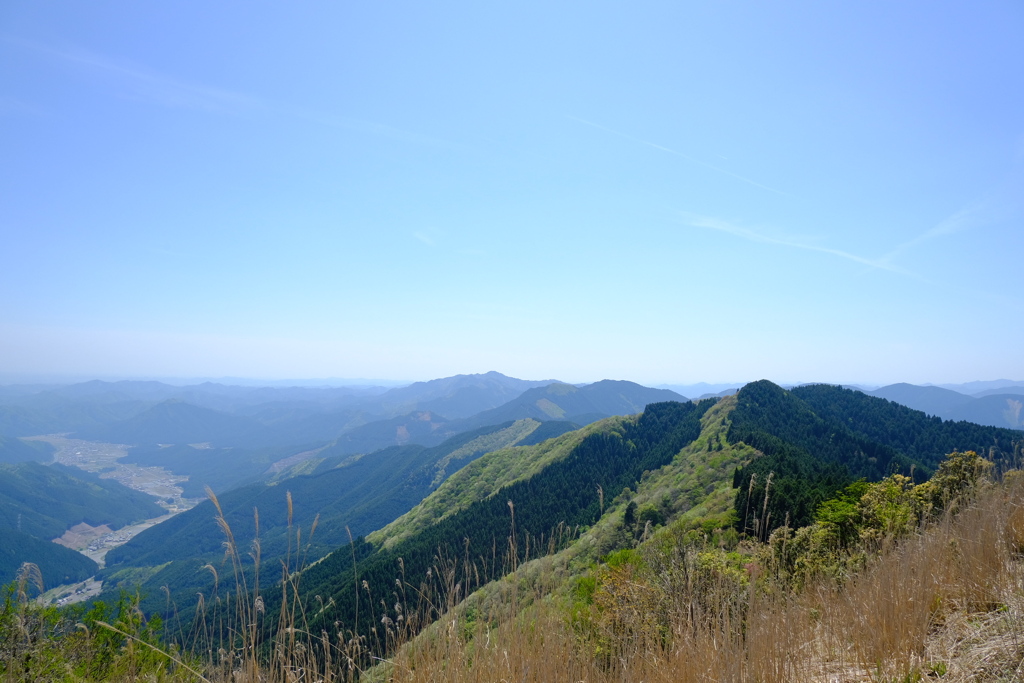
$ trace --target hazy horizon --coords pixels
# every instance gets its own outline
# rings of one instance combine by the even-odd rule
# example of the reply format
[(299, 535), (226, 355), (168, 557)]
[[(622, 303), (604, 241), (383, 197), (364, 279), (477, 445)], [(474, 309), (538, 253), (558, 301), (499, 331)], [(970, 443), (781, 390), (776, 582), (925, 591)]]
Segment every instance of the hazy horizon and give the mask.
[[(209, 377), (172, 377), (148, 375), (130, 376), (57, 375), (0, 373), (0, 386), (60, 386), (95, 381), (110, 382), (131, 381), (158, 382), (172, 386), (191, 386), (207, 383), (247, 387), (306, 387), (310, 388), (359, 387), (369, 387), (396, 388), (443, 378), (431, 377), (411, 379), (355, 378), (324, 377), (320, 378), (272, 378), (213, 376)], [(878, 383), (854, 381), (805, 380), (801, 381), (787, 381), (768, 378), (752, 378), (744, 381), (729, 382), (695, 381), (635, 382), (645, 386), (670, 389), (699, 388), (705, 393), (714, 393), (762, 379), (766, 379), (782, 386), (795, 386), (819, 383), (859, 387), (867, 391), (902, 382)], [(939, 382), (926, 382), (919, 385), (950, 388), (957, 387), (967, 387), (973, 384), (991, 384), (1024, 385), (1024, 380), (1002, 378), (974, 380), (961, 383)], [(606, 379), (636, 381), (626, 377), (604, 377), (596, 379), (575, 380), (558, 377), (544, 378), (516, 377), (528, 381), (562, 381), (577, 385), (586, 385)], [(460, 375), (485, 374), (481, 373), (456, 373)]]

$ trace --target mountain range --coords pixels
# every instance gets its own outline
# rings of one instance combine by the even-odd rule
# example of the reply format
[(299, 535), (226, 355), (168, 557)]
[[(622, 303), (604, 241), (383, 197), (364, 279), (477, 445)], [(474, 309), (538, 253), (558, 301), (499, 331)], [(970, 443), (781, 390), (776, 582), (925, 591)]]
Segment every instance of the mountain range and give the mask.
[[(601, 522), (605, 499), (618, 507), (625, 492), (650, 508), (651, 519), (671, 519), (698, 509), (715, 520), (737, 515), (742, 495), (758, 497), (758, 483), (773, 475), (773, 501), (764, 507), (766, 529), (784, 519), (805, 523), (821, 500), (855, 477), (876, 480), (895, 470), (925, 476), (951, 448), (982, 448), (1011, 464), (1019, 455), (1020, 433), (992, 427), (1021, 428), (1022, 385), (981, 386), (976, 397), (937, 387), (895, 385), (865, 392), (813, 385), (786, 390), (762, 381), (741, 388), (707, 385), (709, 399), (693, 403), (679, 393), (611, 379), (580, 386), (554, 381), (523, 381), (493, 372), (451, 377), (399, 387), (235, 387), (213, 384), (175, 387), (155, 382), (92, 382), (62, 387), (0, 387), (0, 462), (47, 462), (53, 450), (44, 443), (15, 438), (60, 430), (76, 438), (131, 445), (122, 462), (161, 467), (186, 477), (185, 497), (202, 498), (208, 486), (218, 497), (225, 518), (242, 538), (255, 532), (253, 509), (260, 509), (263, 557), (270, 562), (288, 553), (290, 533), (320, 516), (313, 541), (307, 534), (306, 559), (316, 559), (356, 537), (357, 557), (372, 558), (385, 551), (439, 542), (446, 533), (483, 534), (473, 526), (499, 513), (498, 490), (541, 491), (554, 466), (567, 468), (538, 500), (560, 497), (570, 502), (534, 513), (537, 520), (587, 527)], [(210, 586), (194, 577), (196, 567), (211, 562), (221, 550), (219, 531), (212, 523), (212, 503), (207, 502), (143, 533), (108, 555), (107, 583), (188, 590)], [(528, 521), (529, 493), (520, 505), (525, 530), (546, 535), (554, 527)], [(705, 435), (704, 414), (726, 415), (729, 425)], [(897, 437), (890, 422), (925, 436), (913, 442)], [(649, 481), (661, 481), (662, 494), (636, 498)], [(598, 514), (583, 499), (601, 486)], [(56, 517), (54, 534), (80, 520)], [(479, 518), (462, 516), (488, 500), (494, 508), (479, 508)], [(6, 541), (7, 548), (36, 543), (25, 539)], [(497, 521), (481, 527), (497, 535)], [(26, 533), (8, 524), (6, 534)], [(108, 515), (110, 524), (127, 523)]]
[(865, 392), (870, 395), (882, 398), (949, 420), (961, 420), (987, 425), (1017, 429), (1024, 428), (1024, 385), (1013, 385), (984, 389), (972, 396), (937, 386), (922, 386), (900, 383)]
[[(608, 418), (532, 448), (490, 452), (462, 469), (402, 517), (351, 546), (338, 549), (303, 573), (302, 590), (333, 605), (315, 618), (312, 628), (336, 621), (361, 631), (371, 629), (370, 614), (358, 612), (353, 584), (387, 592), (396, 579), (415, 587), (427, 578), (440, 557), (466, 555), (492, 579), (551, 550), (568, 554), (565, 567), (579, 566), (636, 541), (622, 529), (622, 511), (631, 504), (655, 525), (675, 523), (680, 534), (690, 529), (751, 531), (764, 538), (779, 525), (809, 525), (819, 505), (859, 478), (871, 481), (900, 472), (923, 482), (948, 452), (971, 449), (988, 454), (1001, 469), (1020, 464), (1024, 432), (945, 420), (860, 392), (827, 385), (804, 386), (788, 391), (766, 381), (749, 384), (732, 397), (692, 402), (651, 403), (639, 416)], [(512, 554), (504, 563), (490, 555), (496, 537)], [(560, 529), (583, 529), (580, 537), (566, 541)]]

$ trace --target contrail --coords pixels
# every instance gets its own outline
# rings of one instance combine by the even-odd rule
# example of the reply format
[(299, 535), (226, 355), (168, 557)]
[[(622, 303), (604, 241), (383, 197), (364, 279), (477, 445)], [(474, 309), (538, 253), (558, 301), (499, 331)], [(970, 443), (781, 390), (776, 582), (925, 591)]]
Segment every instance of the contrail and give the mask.
[(667, 147), (631, 136), (599, 124), (570, 115), (565, 115), (570, 119), (615, 135), (638, 144), (650, 147), (682, 158), (690, 162), (729, 176), (748, 184), (785, 196), (792, 196), (790, 194), (719, 167), (707, 163)]

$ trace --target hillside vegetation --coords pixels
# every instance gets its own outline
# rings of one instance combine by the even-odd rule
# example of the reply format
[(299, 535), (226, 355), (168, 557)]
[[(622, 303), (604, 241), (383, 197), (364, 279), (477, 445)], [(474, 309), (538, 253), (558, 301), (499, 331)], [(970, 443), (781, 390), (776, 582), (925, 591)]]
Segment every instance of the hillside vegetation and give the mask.
[(31, 461), (40, 462), (45, 462), (51, 459), (54, 449), (49, 444), (38, 441), (27, 441), (17, 438), (0, 436), (0, 463), (15, 463)]
[(21, 531), (35, 537), (47, 540), (61, 536), (68, 528), (82, 522), (95, 526), (106, 524), (114, 528), (164, 514), (164, 510), (155, 504), (151, 496), (127, 488), (116, 482), (100, 478), (82, 471), (57, 465), (45, 466), (36, 463), (0, 464), (0, 526)]
[[(488, 427), (461, 434), (432, 449), (417, 445), (391, 447), (365, 456), (350, 457), (341, 446), (329, 447), (282, 473), (274, 482), (249, 485), (218, 495), (219, 513), (211, 500), (143, 532), (106, 556), (107, 566), (102, 575), (109, 582), (108, 597), (115, 595), (120, 585), (140, 587), (149, 597), (145, 608), (158, 609), (165, 585), (172, 595), (190, 603), (196, 592), (211, 592), (215, 582), (210, 573), (197, 570), (207, 564), (218, 565), (223, 555), (223, 533), (211, 520), (220, 513), (239, 538), (257, 537), (257, 510), (261, 557), (272, 566), (289, 553), (292, 529), (316, 525), (316, 532), (305, 537), (303, 558), (313, 561), (353, 538), (382, 527), (413, 507), (455, 471), (487, 452), (527, 440), (538, 432), (556, 434), (574, 426), (568, 423), (543, 424), (530, 419)], [(263, 579), (272, 582), (278, 575), (268, 572)]]
[[(627, 419), (612, 418), (590, 430), (564, 454), (526, 478), (517, 478), (498, 490), (499, 494), (484, 495), (451, 515), (441, 515), (436, 522), (385, 548), (359, 541), (351, 548), (335, 552), (302, 573), (302, 589), (306, 595), (319, 595), (332, 606), (315, 619), (339, 620), (367, 631), (374, 626), (373, 612), (359, 611), (357, 597), (348, 587), (363, 584), (380, 588), (387, 596), (396, 579), (416, 586), (427, 577), (438, 551), (471, 556), (481, 576), (500, 576), (506, 565), (505, 540), (512, 536), (512, 566), (570, 542), (579, 527), (591, 525), (602, 516), (606, 497), (609, 501), (640, 479), (641, 475), (668, 462), (700, 433), (700, 419), (715, 401), (651, 404), (642, 415)], [(492, 456), (492, 466), (481, 470), (489, 474), (503, 470), (493, 464), (500, 459), (507, 468), (515, 463), (517, 453)], [(274, 596), (268, 596), (268, 606), (277, 606)], [(481, 492), (494, 490), (490, 484)]]
[(749, 385), (709, 414), (714, 399), (698, 404), (654, 404), (637, 418), (609, 420), (547, 445), (543, 451), (559, 454), (524, 478), (496, 479), (491, 472), (505, 472), (515, 460), (511, 453), (494, 453), (463, 472), (390, 527), (333, 554), (301, 574), (302, 595), (320, 595), (327, 605), (317, 618), (341, 622), (358, 632), (371, 628), (373, 611), (358, 613), (357, 600), (370, 601), (377, 586), (388, 596), (395, 581), (416, 586), (435, 572), (442, 557), (470, 572), (452, 582), (463, 592), (534, 558), (532, 554), (561, 556), (558, 575), (573, 576), (588, 561), (651, 537), (660, 528), (676, 528), (677, 540), (708, 538), (727, 545), (745, 537), (767, 542), (776, 528), (799, 528), (813, 523), (819, 507), (862, 478), (874, 482), (896, 473), (922, 482), (947, 453), (961, 447), (983, 448), (1006, 468), (1020, 450), (1020, 433), (977, 426), (952, 425), (887, 402), (837, 387), (811, 387), (788, 392), (766, 381)]
[[(251, 514), (256, 488), (230, 507), (214, 499), (203, 512), (228, 533), (226, 562), (159, 565), (162, 543), (152, 543), (121, 570), (153, 587), (193, 576), (213, 577), (185, 621), (176, 595), (142, 604), (145, 612), (165, 611), (166, 637), (187, 654), (144, 661), (136, 647), (142, 640), (168, 652), (143, 620), (124, 618), (116, 646), (111, 661), (183, 680), (197, 670), (210, 680), (291, 680), (300, 675), (326, 680), (462, 681), (655, 680), (789, 681), (1016, 680), (1024, 653), (1014, 636), (1024, 612), (1020, 555), (1024, 548), (1024, 478), (1019, 472), (1024, 432), (943, 420), (855, 391), (817, 384), (788, 391), (763, 380), (721, 400), (653, 403), (635, 416), (609, 418), (534, 445), (519, 446), (542, 429), (522, 421), (459, 436), (440, 448), (398, 447), (361, 457), (321, 452), (294, 467), (306, 473), (269, 486), (258, 524)], [(422, 481), (433, 491), (397, 519), (309, 564), (322, 530), (311, 509), (302, 507), (299, 482), (335, 481), (335, 493), (347, 499), (332, 472), (355, 473), (362, 466), (392, 492)], [(439, 485), (435, 483), (465, 456), (472, 461)], [(49, 615), (49, 628), (59, 630), (60, 615)], [(95, 646), (79, 641), (85, 661)], [(263, 563), (275, 546), (278, 561)], [(11, 613), (28, 609), (13, 599)]]
[(0, 577), (5, 582), (13, 580), (23, 562), (31, 562), (38, 566), (47, 585), (83, 580), (96, 573), (97, 563), (83, 555), (51, 542), (71, 527), (83, 522), (93, 526), (107, 525), (115, 529), (131, 523), (162, 515), (165, 511), (154, 503), (152, 497), (82, 471), (57, 465), (45, 466), (34, 461), (15, 464), (0, 464)]

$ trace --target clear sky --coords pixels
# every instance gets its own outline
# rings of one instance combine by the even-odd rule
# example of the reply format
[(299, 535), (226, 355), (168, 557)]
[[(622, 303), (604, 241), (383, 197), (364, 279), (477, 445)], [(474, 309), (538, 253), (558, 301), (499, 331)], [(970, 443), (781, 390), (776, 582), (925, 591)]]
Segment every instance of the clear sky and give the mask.
[(1024, 8), (1021, 2), (464, 2), (38, 2), (6, 0), (0, 14), (0, 372), (120, 376), (374, 377), (413, 380), (492, 369), (523, 378), (628, 379), (645, 383), (749, 380), (924, 383), (1024, 377)]

